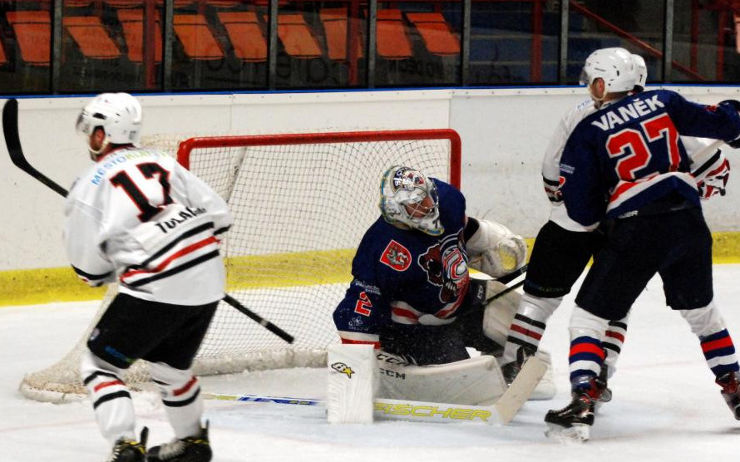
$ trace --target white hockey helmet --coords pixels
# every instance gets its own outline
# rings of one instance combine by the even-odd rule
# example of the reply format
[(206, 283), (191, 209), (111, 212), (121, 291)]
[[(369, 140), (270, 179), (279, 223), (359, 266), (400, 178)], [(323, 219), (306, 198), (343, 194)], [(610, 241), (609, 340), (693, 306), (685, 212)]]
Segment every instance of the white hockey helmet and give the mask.
[(438, 192), (435, 183), (421, 172), (412, 168), (404, 166), (393, 166), (383, 174), (380, 187), (381, 198), (379, 205), (383, 218), (391, 224), (405, 228), (412, 228), (434, 236), (441, 235), (444, 231), (440, 221)]
[(142, 121), (142, 109), (138, 99), (127, 93), (103, 93), (98, 95), (83, 108), (78, 117), (76, 124), (77, 132), (89, 137), (97, 127), (102, 127), (106, 135), (105, 144), (111, 143), (118, 144), (131, 144), (138, 145), (140, 140)]
[(635, 65), (630, 52), (623, 48), (619, 47), (611, 47), (597, 50), (591, 53), (586, 60), (580, 78), (580, 83), (584, 85), (591, 85), (595, 79), (600, 78), (604, 81), (606, 89), (606, 93), (624, 92), (633, 90), (636, 82)]
[(636, 54), (632, 54), (632, 57), (635, 69), (636, 76), (636, 80), (634, 90), (640, 92), (644, 90), (645, 88), (647, 76), (647, 68), (645, 60), (641, 56)]

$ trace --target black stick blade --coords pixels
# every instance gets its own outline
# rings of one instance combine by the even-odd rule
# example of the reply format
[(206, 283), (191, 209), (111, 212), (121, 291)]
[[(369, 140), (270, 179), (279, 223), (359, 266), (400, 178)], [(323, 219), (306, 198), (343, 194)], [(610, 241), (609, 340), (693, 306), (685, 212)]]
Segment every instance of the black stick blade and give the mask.
[(23, 153), (19, 137), (18, 124), (18, 101), (13, 98), (7, 100), (3, 108), (3, 114), (2, 119), (4, 136), (7, 148), (12, 161), (16, 166), (35, 178), (48, 187), (64, 197), (67, 197), (67, 190), (37, 170), (28, 162)]

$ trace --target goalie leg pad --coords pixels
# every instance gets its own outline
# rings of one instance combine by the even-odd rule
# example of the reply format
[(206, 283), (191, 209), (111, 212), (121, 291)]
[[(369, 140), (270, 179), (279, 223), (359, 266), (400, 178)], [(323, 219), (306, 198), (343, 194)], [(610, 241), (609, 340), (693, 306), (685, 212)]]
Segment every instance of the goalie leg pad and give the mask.
[(84, 385), (90, 394), (97, 423), (102, 435), (112, 444), (121, 437), (131, 440), (136, 440), (135, 427), (135, 415), (130, 393), (127, 387), (121, 378), (123, 370), (107, 362), (93, 354), (90, 350), (86, 349), (82, 356), (80, 370)]
[(379, 396), (383, 398), (470, 405), (488, 405), (496, 401), (506, 390), (507, 386), (497, 362), (493, 356), (485, 355), (445, 364), (422, 366), (410, 365), (401, 358), (381, 351), (377, 356), (380, 379)]
[(377, 386), (377, 367), (375, 357), (375, 351), (372, 345), (348, 344), (334, 344), (329, 347), (327, 359), (328, 366), (327, 415), (329, 423), (371, 423), (373, 419), (374, 399)]
[[(494, 300), (487, 304), (484, 309), (483, 324), (483, 331), (486, 336), (495, 342), (500, 345), (505, 345), (509, 330), (522, 298), (521, 294), (515, 291), (511, 291), (505, 295)], [(486, 290), (487, 296), (494, 295), (502, 292), (507, 289), (507, 286), (497, 281), (488, 281)]]
[(198, 380), (189, 369), (185, 370), (176, 369), (164, 363), (151, 363), (150, 372), (153, 380), (160, 390), (164, 407), (169, 421), (178, 439), (200, 434), (201, 429), (201, 418), (203, 411), (203, 404)]
[(554, 398), (557, 392), (557, 389), (553, 375), (551, 359), (551, 355), (547, 352), (539, 349), (536, 356), (544, 362), (547, 368), (544, 374), (530, 396), (529, 400), (549, 400)]

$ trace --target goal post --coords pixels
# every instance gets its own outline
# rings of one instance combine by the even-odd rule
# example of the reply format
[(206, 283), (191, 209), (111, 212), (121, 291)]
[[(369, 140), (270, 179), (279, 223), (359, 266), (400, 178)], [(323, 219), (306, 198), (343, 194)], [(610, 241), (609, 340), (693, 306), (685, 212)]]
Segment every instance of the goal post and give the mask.
[[(250, 309), (279, 326), (296, 338), (290, 345), (222, 301), (192, 366), (197, 375), (229, 374), (246, 370), (325, 366), (327, 346), (339, 341), (332, 321), (332, 312), (343, 296), (351, 279), (351, 261), (364, 232), (379, 216), (379, 186), (382, 173), (392, 165), (407, 165), (460, 187), (461, 143), (459, 135), (451, 129), (431, 129), (202, 137), (190, 138), (180, 143), (176, 153), (179, 163), (188, 168), (228, 201), (235, 222), (221, 243), (227, 271), (227, 292)], [(85, 394), (79, 375), (79, 360), (89, 332), (115, 294), (113, 286), (101, 305), (95, 320), (69, 354), (49, 368), (26, 375), (20, 388), (26, 397), (43, 401), (62, 402)], [(139, 361), (127, 371), (124, 380), (134, 389), (147, 388), (149, 377), (146, 362)], [(154, 147), (167, 145), (160, 136)]]

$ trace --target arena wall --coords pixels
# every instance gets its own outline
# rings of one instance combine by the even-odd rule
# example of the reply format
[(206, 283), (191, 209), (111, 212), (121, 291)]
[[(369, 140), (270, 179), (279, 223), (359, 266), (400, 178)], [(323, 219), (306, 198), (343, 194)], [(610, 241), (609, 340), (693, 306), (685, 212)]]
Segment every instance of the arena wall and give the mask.
[[(463, 150), (462, 189), (467, 198), (469, 215), (499, 220), (521, 235), (531, 239), (547, 219), (549, 206), (541, 187), (540, 164), (545, 147), (561, 115), (586, 97), (585, 89), (577, 87), (533, 88), (480, 89), (388, 90), (351, 92), (164, 95), (140, 95), (145, 115), (143, 135), (146, 139), (159, 135), (251, 134), (379, 129), (452, 128), (461, 134)], [(89, 298), (96, 295), (73, 281), (61, 244), (62, 198), (11, 164), (4, 143), (0, 150), (0, 194), (4, 200), (0, 256), (0, 305), (59, 299)], [(89, 163), (83, 138), (74, 133), (74, 123), (79, 110), (89, 98), (74, 97), (20, 98), (19, 125), (22, 145), (30, 163), (66, 188)], [(715, 256), (722, 261), (740, 261), (740, 251), (736, 250), (735, 233), (740, 231), (740, 188), (731, 175), (727, 196), (706, 202), (705, 213), (716, 238)], [(670, 86), (692, 100), (709, 103), (731, 98), (740, 100), (740, 86)], [(732, 151), (729, 156), (731, 163), (740, 153)]]

